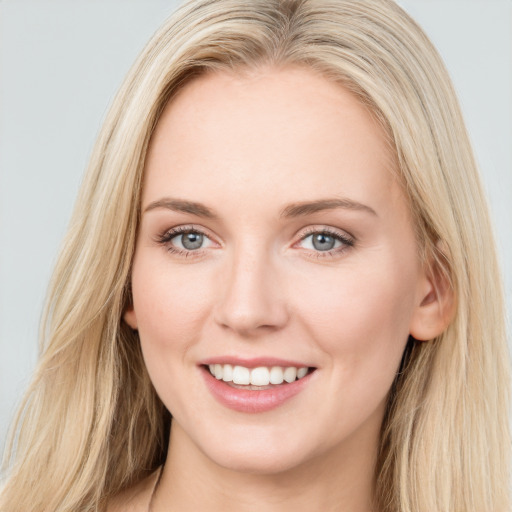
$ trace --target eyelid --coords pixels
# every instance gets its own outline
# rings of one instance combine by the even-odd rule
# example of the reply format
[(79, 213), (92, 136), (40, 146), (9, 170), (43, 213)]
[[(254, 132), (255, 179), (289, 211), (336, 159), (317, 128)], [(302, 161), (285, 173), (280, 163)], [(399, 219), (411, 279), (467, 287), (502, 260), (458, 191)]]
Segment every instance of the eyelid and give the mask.
[[(340, 255), (355, 245), (356, 238), (344, 230), (323, 225), (308, 226), (298, 234), (299, 240), (294, 243), (291, 247), (302, 249), (305, 253), (309, 253), (317, 258)], [(198, 257), (203, 255), (210, 247), (195, 249), (183, 249), (170, 244), (171, 240), (182, 233), (196, 232), (200, 234), (219, 247), (221, 246), (210, 233), (206, 228), (192, 224), (174, 226), (167, 229), (155, 237), (156, 242), (166, 247), (169, 252), (187, 257)], [(302, 248), (298, 245), (308, 237), (315, 234), (325, 234), (333, 237), (343, 245), (324, 251), (306, 248)]]
[(199, 233), (213, 241), (213, 237), (208, 230), (200, 226), (192, 224), (186, 224), (184, 225), (178, 225), (164, 230), (161, 234), (157, 235), (158, 239), (168, 238), (168, 239), (178, 235), (182, 233), (193, 232)]
[(155, 237), (155, 241), (166, 248), (171, 253), (187, 257), (187, 258), (196, 257), (203, 255), (205, 251), (212, 247), (201, 248), (194, 250), (189, 250), (175, 246), (170, 243), (172, 239), (184, 233), (189, 233), (191, 232), (200, 234), (209, 240), (213, 245), (221, 246), (210, 233), (203, 227), (192, 224), (188, 225), (179, 225), (167, 229)]
[(340, 239), (348, 241), (355, 242), (356, 238), (351, 234), (345, 230), (326, 225), (313, 225), (309, 226), (298, 232), (297, 237), (301, 240), (312, 234), (323, 233), (328, 234)]
[[(293, 244), (293, 247), (297, 247), (312, 255), (316, 258), (327, 257), (332, 257), (340, 255), (354, 246), (356, 240), (354, 236), (343, 230), (323, 225), (319, 225), (315, 226), (310, 226), (298, 234), (299, 240)], [(298, 245), (313, 234), (325, 234), (332, 237), (341, 242), (342, 245), (325, 251), (316, 250), (314, 249), (302, 248)]]

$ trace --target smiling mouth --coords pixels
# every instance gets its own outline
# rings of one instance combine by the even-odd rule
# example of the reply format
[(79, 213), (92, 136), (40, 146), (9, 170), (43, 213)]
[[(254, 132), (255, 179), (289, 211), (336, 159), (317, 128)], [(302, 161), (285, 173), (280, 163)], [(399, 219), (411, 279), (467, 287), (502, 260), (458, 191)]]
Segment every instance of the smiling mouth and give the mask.
[(224, 382), (234, 388), (249, 390), (262, 390), (285, 384), (289, 384), (302, 379), (307, 375), (315, 370), (315, 368), (309, 367), (301, 367), (289, 366), (285, 367), (277, 366), (268, 367), (262, 366), (254, 368), (248, 368), (240, 365), (222, 364), (211, 364), (205, 366), (213, 377)]

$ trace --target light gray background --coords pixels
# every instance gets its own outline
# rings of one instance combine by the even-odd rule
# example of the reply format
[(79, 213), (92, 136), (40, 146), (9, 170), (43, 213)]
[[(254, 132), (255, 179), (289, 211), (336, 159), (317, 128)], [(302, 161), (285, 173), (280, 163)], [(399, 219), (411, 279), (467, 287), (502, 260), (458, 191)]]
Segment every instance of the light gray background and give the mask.
[[(0, 0), (0, 354), (0, 453), (8, 424), (27, 384), (37, 356), (37, 331), (45, 290), (91, 148), (109, 103), (127, 70), (147, 39), (176, 5), (177, 1), (147, 0)], [(419, 21), (438, 47), (448, 66), (457, 89), (482, 171), (494, 218), (505, 278), (509, 313), (512, 305), (512, 0), (404, 0), (399, 2)]]

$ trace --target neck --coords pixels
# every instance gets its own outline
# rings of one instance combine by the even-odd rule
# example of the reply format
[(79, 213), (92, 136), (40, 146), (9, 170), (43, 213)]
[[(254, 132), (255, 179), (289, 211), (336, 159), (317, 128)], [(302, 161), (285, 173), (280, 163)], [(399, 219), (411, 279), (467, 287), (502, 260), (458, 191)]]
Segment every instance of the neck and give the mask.
[(287, 470), (269, 474), (242, 472), (220, 466), (209, 458), (197, 447), (176, 422), (173, 422), (167, 460), (153, 500), (152, 512), (196, 511), (217, 512), (234, 509), (243, 512), (258, 510), (266, 512), (289, 510), (296, 512), (319, 510), (327, 512), (370, 512), (374, 485), (374, 472), (377, 449), (378, 431), (374, 441), (374, 449), (367, 451), (368, 443), (363, 440), (347, 440), (344, 445)]

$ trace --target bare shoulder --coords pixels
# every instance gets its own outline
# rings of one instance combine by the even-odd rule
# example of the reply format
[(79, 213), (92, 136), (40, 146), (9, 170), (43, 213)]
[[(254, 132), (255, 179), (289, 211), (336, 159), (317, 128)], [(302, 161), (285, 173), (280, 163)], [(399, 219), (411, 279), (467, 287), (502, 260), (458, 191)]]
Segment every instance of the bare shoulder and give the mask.
[(147, 512), (152, 492), (154, 488), (160, 472), (160, 469), (158, 469), (140, 482), (124, 490), (110, 500), (107, 507), (107, 512)]

